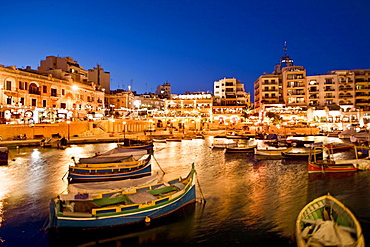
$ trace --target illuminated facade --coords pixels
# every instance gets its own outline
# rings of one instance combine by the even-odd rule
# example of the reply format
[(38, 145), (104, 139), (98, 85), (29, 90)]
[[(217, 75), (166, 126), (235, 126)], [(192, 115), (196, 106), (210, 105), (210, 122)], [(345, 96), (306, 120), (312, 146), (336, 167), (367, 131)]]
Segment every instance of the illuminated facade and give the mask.
[(55, 122), (59, 121), (83, 119), (95, 117), (102, 117), (104, 102), (104, 92), (101, 87), (93, 82), (87, 80), (87, 72), (71, 59), (67, 58), (63, 63), (60, 57), (54, 60), (49, 58), (48, 63), (41, 61), (41, 65), (38, 70), (33, 70), (28, 65), (26, 69), (17, 68), (14, 66), (6, 67), (0, 65), (0, 116), (1, 122), (26, 124)]
[(215, 105), (226, 106), (235, 106), (240, 105), (249, 106), (251, 105), (250, 98), (250, 94), (245, 92), (244, 88), (244, 84), (234, 78), (224, 78), (222, 79), (214, 82), (214, 101)]
[(156, 91), (156, 93), (160, 98), (165, 99), (163, 98), (170, 99), (171, 97), (171, 84), (169, 83), (164, 83), (163, 85), (157, 86)]
[(126, 116), (130, 115), (131, 109), (133, 109), (133, 104), (134, 96), (133, 92), (129, 91), (119, 90), (113, 90), (115, 91), (110, 91), (110, 93), (106, 93), (105, 96), (105, 107), (106, 111), (105, 115), (114, 115), (117, 117), (122, 116)]

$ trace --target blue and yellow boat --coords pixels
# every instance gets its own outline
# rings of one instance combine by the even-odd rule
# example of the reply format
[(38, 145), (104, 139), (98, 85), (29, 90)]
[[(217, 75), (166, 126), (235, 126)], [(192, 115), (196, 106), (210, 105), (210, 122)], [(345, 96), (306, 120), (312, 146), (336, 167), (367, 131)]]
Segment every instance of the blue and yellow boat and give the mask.
[(50, 219), (48, 228), (80, 228), (84, 229), (95, 228), (100, 228), (124, 225), (135, 223), (146, 222), (169, 214), (183, 207), (188, 204), (195, 202), (196, 196), (195, 176), (196, 172), (193, 164), (190, 173), (184, 178), (179, 178), (171, 180), (166, 183), (162, 182), (152, 185), (148, 185), (136, 188), (128, 192), (124, 191), (111, 191), (97, 195), (93, 197), (86, 193), (77, 194), (73, 196), (63, 196), (63, 194), (52, 200), (50, 206)]
[(151, 158), (151, 154), (146, 154), (136, 161), (132, 161), (117, 163), (110, 163), (88, 164), (84, 164), (69, 166), (68, 179), (72, 182), (83, 182), (102, 181), (123, 179), (132, 178), (136, 178), (146, 176), (151, 174), (151, 166), (150, 162)]

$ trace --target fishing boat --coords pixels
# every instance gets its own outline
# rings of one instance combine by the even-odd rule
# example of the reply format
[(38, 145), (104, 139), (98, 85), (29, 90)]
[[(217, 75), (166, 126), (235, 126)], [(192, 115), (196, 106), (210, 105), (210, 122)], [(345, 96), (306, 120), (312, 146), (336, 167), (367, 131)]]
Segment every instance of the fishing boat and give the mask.
[(213, 144), (212, 142), (211, 148), (220, 148), (224, 149), (226, 148), (237, 147), (238, 145), (238, 141), (231, 140), (223, 138), (221, 139), (215, 138)]
[(123, 179), (140, 177), (147, 176), (151, 174), (151, 163), (150, 165), (151, 156), (150, 154), (146, 154), (136, 161), (123, 162), (117, 163), (111, 163), (89, 164), (85, 164), (78, 166), (69, 166), (68, 179), (72, 182), (85, 182), (102, 181)]
[(166, 143), (166, 139), (164, 138), (156, 138), (152, 140), (154, 141), (152, 142), (159, 143)]
[[(294, 150), (293, 148), (293, 150), (286, 152), (282, 152), (283, 157), (286, 158), (297, 158), (295, 159), (301, 158), (308, 159), (309, 155), (311, 154), (310, 150)], [(321, 150), (316, 150), (315, 153), (318, 156), (322, 155), (321, 156), (322, 158), (323, 151)]]
[(172, 138), (168, 138), (167, 137), (166, 142), (180, 142), (183, 140), (181, 138), (177, 138), (173, 137)]
[(75, 161), (75, 165), (80, 164), (98, 164), (105, 163), (122, 162), (127, 159), (131, 157), (140, 157), (148, 153), (148, 151), (147, 150), (143, 150), (127, 149), (119, 147), (117, 147), (113, 149), (101, 154), (100, 153), (96, 153), (96, 155), (91, 157), (83, 158), (79, 158), (78, 162), (77, 163), (74, 157), (71, 158)]
[(343, 204), (334, 197), (329, 194), (317, 198), (305, 206), (300, 212), (296, 221), (296, 241), (298, 247), (319, 246), (345, 246), (364, 247), (365, 243), (363, 233), (360, 224), (352, 212)]
[[(318, 147), (320, 146), (316, 146), (311, 148), (311, 155), (309, 155), (308, 164), (308, 173), (322, 173), (345, 172), (355, 172), (359, 170), (359, 162), (357, 156), (357, 151), (355, 151), (356, 159), (346, 160), (335, 160), (333, 154), (333, 150), (328, 149), (324, 146)], [(325, 153), (324, 157), (318, 157), (316, 154), (317, 150), (321, 150)]]
[(235, 147), (227, 147), (226, 150), (227, 153), (234, 153), (249, 152), (253, 152), (255, 148), (258, 145), (251, 145), (243, 146), (239, 145)]
[(353, 148), (354, 145), (350, 143), (345, 143), (335, 142), (333, 143), (329, 143), (324, 145), (326, 148), (334, 150), (348, 150), (352, 148)]
[(60, 195), (51, 201), (50, 206), (50, 219), (48, 228), (81, 228), (85, 229), (94, 228), (100, 228), (124, 225), (143, 222), (149, 222), (154, 219), (167, 215), (183, 207), (188, 204), (196, 202), (196, 195), (195, 176), (196, 172), (193, 164), (190, 173), (184, 178), (180, 177), (166, 182), (162, 182), (152, 185), (137, 187), (132, 191), (128, 192), (122, 191), (112, 191), (101, 193), (97, 196), (92, 197), (87, 193), (81, 193), (76, 195), (72, 198), (65, 198)]
[(282, 156), (283, 151), (284, 152), (288, 152), (292, 150), (294, 148), (292, 147), (278, 147), (266, 146), (265, 148), (257, 147), (254, 149), (254, 153), (255, 155), (268, 156)]
[(142, 149), (146, 150), (149, 149), (153, 149), (154, 145), (153, 146), (153, 142), (150, 142), (146, 143), (133, 144), (126, 146), (128, 145), (119, 145), (120, 148), (127, 149)]
[(93, 197), (101, 193), (111, 191), (117, 191), (119, 190), (129, 192), (127, 191), (132, 191), (137, 187), (141, 187), (146, 185), (150, 185), (158, 183), (162, 179), (157, 173), (152, 175), (139, 178), (120, 180), (115, 181), (97, 182), (75, 183), (68, 184), (67, 191), (66, 189), (67, 194), (61, 194), (65, 197), (73, 197), (79, 193), (89, 193)]
[(312, 140), (308, 140), (292, 139), (287, 139), (286, 141), (288, 145), (295, 147), (305, 147), (305, 145), (309, 145), (314, 143), (314, 141)]

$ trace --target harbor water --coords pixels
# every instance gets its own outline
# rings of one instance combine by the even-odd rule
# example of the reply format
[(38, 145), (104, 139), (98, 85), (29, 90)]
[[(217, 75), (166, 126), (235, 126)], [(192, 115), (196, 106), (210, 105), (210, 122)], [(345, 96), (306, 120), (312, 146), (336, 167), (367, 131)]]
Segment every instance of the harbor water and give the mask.
[[(213, 136), (205, 139), (184, 140), (179, 142), (155, 143), (154, 156), (152, 163), (152, 172), (162, 174), (163, 169), (165, 180), (187, 175), (193, 162), (197, 171), (197, 202), (178, 211), (173, 215), (147, 223), (104, 229), (49, 232), (43, 230), (48, 220), (50, 199), (65, 191), (67, 186), (66, 175), (69, 165), (73, 164), (72, 157), (88, 157), (98, 152), (103, 152), (115, 147), (117, 143), (74, 145), (63, 150), (34, 147), (14, 149), (10, 150), (10, 160), (8, 166), (0, 166), (0, 246), (149, 246), (161, 244), (181, 246), (295, 246), (295, 221), (299, 212), (307, 203), (320, 196), (329, 193), (345, 204), (355, 215), (361, 223), (366, 242), (370, 243), (370, 171), (330, 174), (307, 174), (307, 159), (276, 159), (272, 160), (256, 159), (253, 153), (227, 153), (222, 149), (212, 149)], [(332, 142), (340, 139), (321, 137), (316, 137), (317, 141)], [(336, 153), (337, 158), (346, 157), (351, 151)]]

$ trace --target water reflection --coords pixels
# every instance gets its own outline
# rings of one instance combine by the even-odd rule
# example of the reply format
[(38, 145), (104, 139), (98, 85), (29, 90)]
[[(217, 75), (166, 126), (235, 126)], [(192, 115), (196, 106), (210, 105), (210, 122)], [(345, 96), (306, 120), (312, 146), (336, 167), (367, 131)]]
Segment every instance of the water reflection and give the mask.
[[(370, 172), (334, 174), (307, 174), (307, 160), (257, 160), (253, 154), (243, 153), (226, 153), (222, 150), (211, 149), (212, 138), (208, 139), (178, 142), (156, 143), (152, 164), (153, 172), (161, 173), (165, 171), (164, 180), (188, 174), (191, 164), (195, 163), (200, 187), (207, 202), (204, 206), (198, 202), (192, 208), (180, 210), (175, 218), (165, 218), (158, 221), (153, 221), (148, 225), (140, 225), (121, 228), (113, 228), (106, 231), (82, 231), (81, 235), (71, 234), (52, 236), (49, 240), (43, 235), (36, 234), (44, 223), (48, 216), (50, 199), (66, 189), (67, 183), (63, 177), (73, 161), (70, 157), (88, 157), (98, 152), (104, 152), (114, 148), (117, 144), (74, 145), (64, 150), (25, 148), (10, 151), (14, 161), (10, 161), (8, 166), (0, 166), (0, 223), (1, 237), (10, 246), (43, 246), (56, 245), (73, 246), (79, 244), (86, 246), (101, 246), (124, 245), (133, 246), (150, 245), (163, 243), (184, 246), (238, 246), (242, 245), (253, 246), (268, 246), (273, 245), (294, 246), (294, 226), (297, 214), (306, 203), (317, 197), (329, 192), (335, 196), (353, 211), (365, 228), (365, 236), (368, 236), (370, 226), (365, 221), (370, 218), (370, 198), (366, 196), (370, 193)], [(26, 237), (19, 238), (21, 230), (30, 234)], [(342, 152), (334, 154), (340, 158), (350, 154)], [(198, 199), (202, 195), (198, 189)]]

